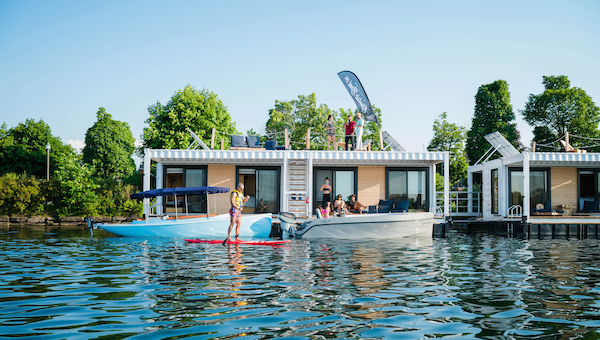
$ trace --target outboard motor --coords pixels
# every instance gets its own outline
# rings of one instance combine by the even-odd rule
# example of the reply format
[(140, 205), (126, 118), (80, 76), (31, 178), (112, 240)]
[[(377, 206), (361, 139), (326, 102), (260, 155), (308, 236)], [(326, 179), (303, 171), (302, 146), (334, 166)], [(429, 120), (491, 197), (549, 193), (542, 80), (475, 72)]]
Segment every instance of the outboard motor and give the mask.
[(283, 231), (291, 235), (295, 234), (296, 228), (300, 223), (296, 221), (296, 217), (293, 213), (287, 212), (283, 212), (278, 214), (278, 217), (280, 221), (280, 226)]
[(90, 231), (90, 236), (93, 237), (93, 229), (97, 228), (97, 223), (90, 217), (86, 217), (85, 220)]

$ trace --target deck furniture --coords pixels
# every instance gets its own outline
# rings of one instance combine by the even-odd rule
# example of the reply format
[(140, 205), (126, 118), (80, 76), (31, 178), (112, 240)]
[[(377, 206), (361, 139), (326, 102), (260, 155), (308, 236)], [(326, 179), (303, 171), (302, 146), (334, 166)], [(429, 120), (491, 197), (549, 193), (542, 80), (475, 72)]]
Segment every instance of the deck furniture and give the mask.
[(598, 210), (598, 202), (596, 201), (584, 201), (583, 203), (583, 207), (581, 210), (577, 210), (576, 213), (576, 214), (583, 213), (600, 213), (600, 210)]
[(540, 209), (536, 208), (532, 209), (532, 215), (545, 216), (552, 216), (561, 215), (565, 212), (562, 210), (553, 210), (551, 206), (551, 202), (550, 201), (546, 201), (543, 208)]
[(230, 146), (230, 150), (244, 150), (248, 148), (246, 144), (245, 145), (245, 140), (244, 136), (240, 136), (230, 135), (231, 141)]
[(395, 202), (394, 201), (393, 210), (392, 208), (391, 212), (406, 212), (408, 211), (409, 201), (407, 200), (400, 200)]
[(262, 146), (260, 143), (259, 137), (257, 136), (247, 136), (246, 139), (246, 143), (249, 148), (262, 148)]

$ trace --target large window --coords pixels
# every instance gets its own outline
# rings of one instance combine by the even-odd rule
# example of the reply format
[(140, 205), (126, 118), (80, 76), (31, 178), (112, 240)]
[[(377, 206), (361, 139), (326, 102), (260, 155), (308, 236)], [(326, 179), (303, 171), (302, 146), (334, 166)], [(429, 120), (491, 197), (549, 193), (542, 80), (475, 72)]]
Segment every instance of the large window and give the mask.
[[(206, 167), (180, 167), (165, 167), (165, 173), (163, 187), (167, 188), (178, 187), (198, 187), (207, 185), (207, 171)], [(165, 213), (174, 213), (176, 208), (179, 213), (186, 213), (186, 205), (189, 213), (206, 213), (206, 195), (188, 195), (186, 201), (184, 196), (177, 196), (177, 203), (174, 196), (166, 196), (163, 202)]]
[[(549, 169), (540, 169), (532, 168), (530, 171), (530, 208), (533, 209), (540, 203), (543, 207), (547, 201), (550, 201), (549, 178)], [(517, 205), (523, 206), (523, 173), (522, 169), (509, 169), (510, 179), (510, 206)]]
[[(579, 195), (578, 200), (578, 210), (584, 209), (584, 205), (586, 201), (594, 201), (598, 202), (600, 199), (600, 170), (596, 169), (578, 169), (578, 191)], [(598, 209), (598, 205), (596, 205), (594, 209)]]
[(428, 169), (410, 169), (388, 168), (386, 171), (386, 195), (387, 199), (391, 199), (395, 202), (403, 200), (409, 201), (409, 211), (428, 211), (428, 204), (429, 200), (428, 193)]

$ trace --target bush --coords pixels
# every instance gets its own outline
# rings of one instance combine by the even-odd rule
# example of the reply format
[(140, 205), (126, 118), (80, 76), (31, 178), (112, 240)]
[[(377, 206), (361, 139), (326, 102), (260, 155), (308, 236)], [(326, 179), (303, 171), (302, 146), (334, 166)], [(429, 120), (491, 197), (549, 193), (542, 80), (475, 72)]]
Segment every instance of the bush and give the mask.
[(44, 200), (39, 181), (34, 177), (24, 173), (19, 175), (15, 173), (6, 173), (0, 177), (0, 214), (4, 215), (23, 214), (36, 215), (43, 214), (44, 210), (43, 204)]

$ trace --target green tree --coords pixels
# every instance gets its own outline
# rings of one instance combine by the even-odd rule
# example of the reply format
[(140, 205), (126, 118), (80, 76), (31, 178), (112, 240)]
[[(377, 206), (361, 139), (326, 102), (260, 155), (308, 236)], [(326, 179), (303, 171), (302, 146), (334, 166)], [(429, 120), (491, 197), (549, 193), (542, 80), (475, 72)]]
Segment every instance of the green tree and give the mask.
[(131, 156), (135, 150), (135, 140), (132, 134), (128, 123), (115, 120), (113, 120), (111, 115), (106, 112), (105, 108), (100, 107), (97, 113), (97, 120), (95, 124), (87, 130), (85, 138), (85, 146), (83, 149), (83, 161), (88, 164), (92, 165), (96, 170), (98, 175), (104, 178), (120, 178), (131, 175), (135, 172), (135, 163)]
[[(467, 169), (468, 165), (465, 154), (465, 146), (467, 129), (454, 123), (447, 122), (447, 113), (444, 112), (434, 121), (433, 128), (434, 135), (428, 146), (429, 151), (450, 151), (450, 165), (449, 163), (450, 176), (449, 180), (450, 186), (454, 186), (467, 176)], [(441, 171), (444, 167), (439, 167)]]
[(157, 149), (186, 149), (194, 140), (186, 129), (189, 128), (193, 131), (209, 146), (212, 135), (212, 128), (216, 129), (216, 140), (225, 139), (225, 144), (229, 146), (230, 140), (229, 135), (238, 133), (225, 105), (221, 101), (216, 94), (205, 89), (198, 91), (189, 84), (183, 89), (177, 90), (167, 104), (163, 106), (159, 101), (154, 105), (149, 106), (148, 110), (150, 117), (145, 121), (148, 125), (143, 132), (143, 147)]
[(19, 175), (15, 173), (6, 173), (0, 177), (0, 215), (10, 215), (18, 213), (31, 214), (36, 214), (43, 213), (43, 206), (44, 198), (41, 192), (40, 182), (34, 177), (24, 173)]
[(286, 101), (280, 101), (276, 100), (274, 108), (269, 110), (269, 118), (266, 123), (265, 130), (267, 135), (270, 139), (277, 140), (282, 146), (284, 143), (284, 129), (288, 128), (288, 134), (292, 149), (306, 149), (306, 134), (309, 128), (311, 129), (310, 141), (311, 143), (311, 149), (325, 149), (326, 146), (325, 125), (328, 116), (337, 114), (329, 108), (326, 104), (321, 104), (317, 105), (316, 99), (316, 95), (313, 93), (307, 96), (299, 95), (297, 99)]
[(471, 164), (477, 162), (490, 147), (484, 136), (490, 133), (497, 131), (501, 133), (508, 141), (518, 149), (523, 148), (519, 139), (520, 135), (516, 128), (515, 117), (512, 106), (510, 102), (510, 95), (507, 82), (503, 80), (498, 80), (492, 83), (480, 86), (475, 97), (476, 102), (474, 116), (472, 120), (471, 128), (467, 133), (466, 154)]
[(49, 202), (52, 206), (56, 214), (60, 216), (94, 216), (98, 214), (98, 206), (100, 199), (96, 192), (99, 186), (95, 181), (89, 179), (95, 174), (95, 169), (82, 162), (80, 156), (76, 155), (72, 155), (59, 160), (58, 168), (55, 172), (47, 191)]
[(7, 130), (4, 123), (0, 129), (0, 175), (11, 172), (18, 173), (23, 173), (40, 178), (46, 178), (47, 156), (46, 145), (49, 143), (51, 147), (50, 158), (50, 171), (52, 172), (57, 169), (57, 162), (62, 158), (73, 155), (75, 152), (71, 146), (62, 143), (61, 139), (52, 135), (50, 127), (41, 119), (37, 122), (32, 119), (27, 119), (24, 123), (20, 123), (15, 127)]
[[(570, 86), (570, 82), (565, 75), (559, 76), (543, 76), (544, 92), (538, 95), (530, 94), (524, 110), (521, 111), (525, 121), (534, 128), (534, 141), (538, 144), (553, 144), (553, 146), (538, 146), (539, 150), (559, 151), (561, 145), (554, 142), (565, 136), (566, 132), (575, 135), (592, 138), (599, 137), (598, 125), (600, 121), (600, 108), (596, 106), (592, 99), (583, 89)], [(584, 139), (575, 139), (570, 139), (570, 144), (576, 148), (591, 143)], [(593, 151), (600, 151), (599, 147), (589, 149)]]

